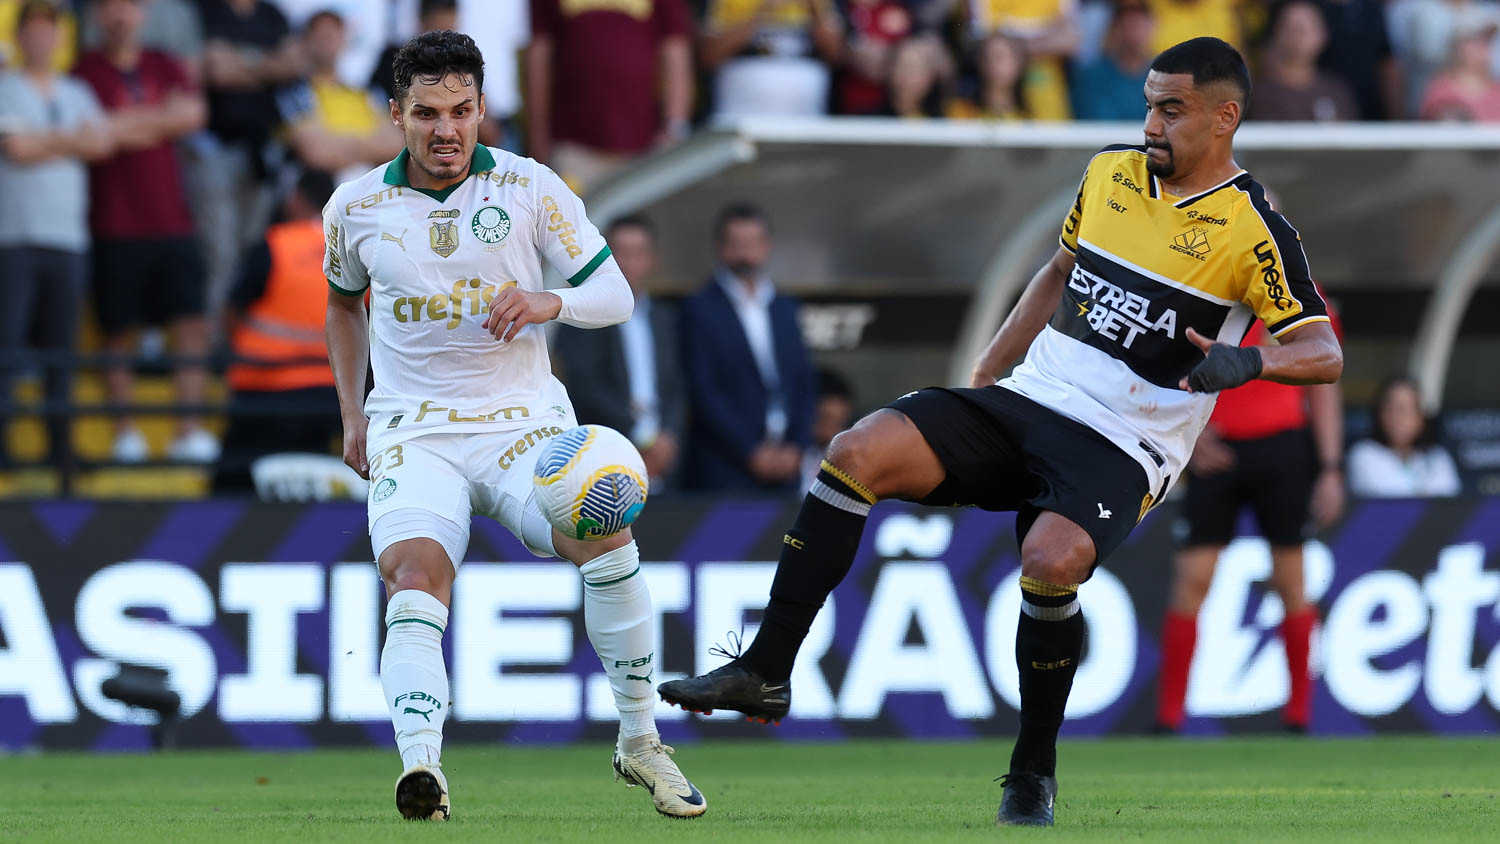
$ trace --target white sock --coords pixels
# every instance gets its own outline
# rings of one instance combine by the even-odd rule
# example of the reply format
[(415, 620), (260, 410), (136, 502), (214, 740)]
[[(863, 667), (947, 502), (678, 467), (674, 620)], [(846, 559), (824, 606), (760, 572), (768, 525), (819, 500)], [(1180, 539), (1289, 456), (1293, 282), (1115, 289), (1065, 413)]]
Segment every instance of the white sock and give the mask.
[(589, 638), (601, 660), (621, 716), (621, 737), (626, 739), (657, 733), (654, 717), (654, 636), (652, 607), (645, 578), (641, 576), (637, 544), (632, 543), (594, 558), (580, 567), (584, 582), (584, 620)]
[(418, 590), (403, 590), (389, 597), (386, 614), (386, 641), (382, 652), (380, 669), (382, 686), (394, 726), (396, 743), (401, 756), (404, 770), (416, 764), (439, 765), (442, 740), (442, 728), (450, 700), (449, 688), (441, 645), (449, 610), (434, 596)]

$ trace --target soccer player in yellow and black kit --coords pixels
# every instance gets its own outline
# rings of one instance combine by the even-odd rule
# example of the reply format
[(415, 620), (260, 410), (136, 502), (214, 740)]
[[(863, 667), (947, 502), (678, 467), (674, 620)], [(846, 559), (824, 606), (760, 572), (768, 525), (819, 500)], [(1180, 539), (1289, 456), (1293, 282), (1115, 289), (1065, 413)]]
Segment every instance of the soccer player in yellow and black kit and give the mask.
[[(1044, 826), (1054, 821), (1056, 737), (1086, 634), (1076, 589), (1178, 479), (1219, 392), (1257, 378), (1301, 384), (1336, 382), (1342, 357), (1295, 230), (1266, 203), (1262, 187), (1235, 163), (1231, 144), (1251, 92), (1248, 70), (1237, 50), (1219, 39), (1198, 37), (1156, 56), (1146, 81), (1145, 145), (1108, 147), (1091, 159), (1055, 255), (1037, 274), (975, 365), (970, 389), (929, 388), (905, 395), (836, 438), (784, 544), (762, 625), (750, 648), (709, 675), (659, 685), (662, 699), (695, 711), (733, 709), (760, 720), (778, 720), (790, 710), (789, 676), (797, 651), (822, 603), (850, 568), (871, 505), (886, 498), (1018, 512), (1022, 600), (1016, 646), (1021, 698), (1019, 735), (1003, 787), (999, 823)], [(1238, 345), (1256, 317), (1280, 343), (1263, 349)], [(1025, 359), (1008, 378), (996, 379), (1025, 350)]]

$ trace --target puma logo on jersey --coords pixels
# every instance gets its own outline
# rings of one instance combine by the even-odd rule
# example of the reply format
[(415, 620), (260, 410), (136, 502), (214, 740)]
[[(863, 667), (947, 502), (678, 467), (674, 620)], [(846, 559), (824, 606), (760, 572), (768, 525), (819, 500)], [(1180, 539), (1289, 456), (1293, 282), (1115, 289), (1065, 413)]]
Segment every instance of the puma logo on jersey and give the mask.
[(400, 236), (393, 235), (387, 232), (381, 232), (381, 242), (395, 242), (405, 253), (404, 238), (407, 231), (404, 228)]
[(1101, 519), (1109, 519), (1112, 515), (1112, 511), (1105, 508), (1102, 502), (1096, 504), (1099, 510), (1098, 517)]

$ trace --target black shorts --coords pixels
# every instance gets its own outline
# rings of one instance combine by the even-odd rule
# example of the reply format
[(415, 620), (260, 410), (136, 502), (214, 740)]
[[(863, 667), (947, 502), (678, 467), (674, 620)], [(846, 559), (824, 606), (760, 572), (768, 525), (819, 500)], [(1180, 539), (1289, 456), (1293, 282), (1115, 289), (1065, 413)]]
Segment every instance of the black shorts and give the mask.
[(183, 316), (202, 315), (205, 311), (206, 275), (198, 243), (191, 237), (131, 240), (97, 239), (93, 245), (93, 283), (96, 312), (101, 329), (107, 335), (116, 335), (143, 325), (161, 325)]
[(1273, 546), (1300, 546), (1309, 534), (1309, 510), (1312, 488), (1316, 480), (1315, 448), (1309, 429), (1303, 428), (1255, 439), (1225, 441), (1235, 454), (1235, 464), (1231, 469), (1211, 475), (1186, 474), (1186, 492), (1177, 533), (1183, 547), (1226, 545), (1235, 535), (1236, 522), (1243, 507), (1251, 508), (1263, 537)]
[(1082, 527), (1094, 541), (1097, 564), (1118, 547), (1145, 513), (1151, 491), (1146, 473), (1134, 459), (1094, 430), (1002, 386), (973, 389), (928, 388), (906, 395), (887, 406), (911, 418), (947, 472), (945, 480), (921, 503), (936, 506), (974, 506), (993, 511), (1016, 511), (1018, 543), (1043, 510), (1055, 512)]

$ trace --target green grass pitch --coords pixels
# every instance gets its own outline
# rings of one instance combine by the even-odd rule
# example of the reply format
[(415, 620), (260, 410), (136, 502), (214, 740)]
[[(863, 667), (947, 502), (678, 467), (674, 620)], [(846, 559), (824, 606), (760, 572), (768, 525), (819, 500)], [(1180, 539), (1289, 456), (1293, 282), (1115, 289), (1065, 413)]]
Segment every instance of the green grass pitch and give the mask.
[(996, 829), (992, 824), (1009, 744), (989, 741), (942, 744), (888, 741), (809, 745), (758, 741), (681, 744), (677, 759), (709, 798), (709, 813), (694, 821), (657, 817), (645, 793), (610, 782), (608, 748), (595, 745), (558, 748), (465, 746), (445, 752), (456, 817), (446, 825), (408, 823), (396, 817), (391, 796), (397, 766), (393, 751), (362, 750), (303, 753), (181, 752), (154, 756), (61, 754), (0, 758), (0, 841), (218, 842), (555, 841), (986, 841), (999, 839), (1241, 841), (1500, 841), (1500, 740), (1485, 738), (1400, 738), (1360, 740), (1229, 739), (1213, 741), (1126, 739), (1064, 742), (1056, 827), (1051, 831)]

